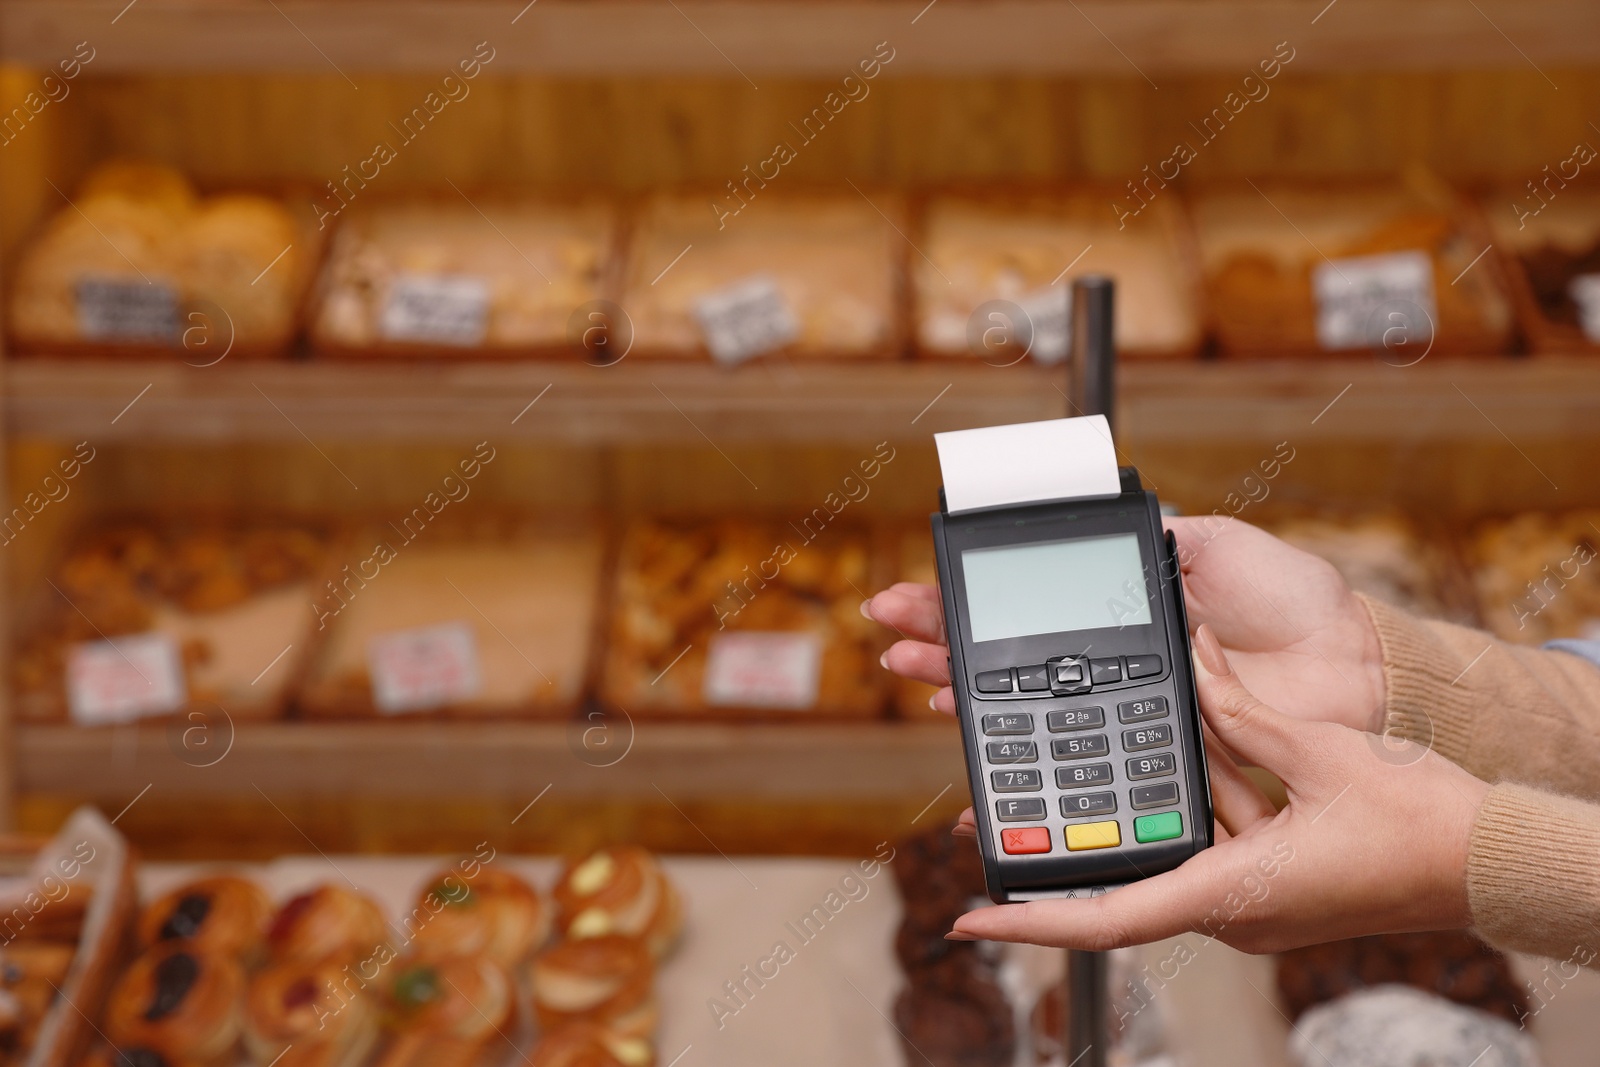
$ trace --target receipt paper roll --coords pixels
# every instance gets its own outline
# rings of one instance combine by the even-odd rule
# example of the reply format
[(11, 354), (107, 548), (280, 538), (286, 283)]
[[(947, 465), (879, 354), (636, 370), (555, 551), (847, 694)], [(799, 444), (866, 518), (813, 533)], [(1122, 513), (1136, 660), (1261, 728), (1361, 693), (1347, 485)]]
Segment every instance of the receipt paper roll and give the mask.
[(1114, 497), (1121, 492), (1115, 450), (1108, 422), (1102, 414), (939, 433), (935, 435), (948, 513), (1053, 500)]

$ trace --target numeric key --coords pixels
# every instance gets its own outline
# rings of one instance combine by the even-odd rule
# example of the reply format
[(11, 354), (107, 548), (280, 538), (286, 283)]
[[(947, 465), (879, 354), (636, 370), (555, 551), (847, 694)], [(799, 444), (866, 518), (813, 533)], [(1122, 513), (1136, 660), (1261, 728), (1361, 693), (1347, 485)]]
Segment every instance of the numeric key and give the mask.
[(991, 772), (991, 780), (994, 791), (1004, 793), (1038, 791), (1042, 789), (1042, 773), (1036, 769), (1020, 769), (1016, 770), (998, 770)]

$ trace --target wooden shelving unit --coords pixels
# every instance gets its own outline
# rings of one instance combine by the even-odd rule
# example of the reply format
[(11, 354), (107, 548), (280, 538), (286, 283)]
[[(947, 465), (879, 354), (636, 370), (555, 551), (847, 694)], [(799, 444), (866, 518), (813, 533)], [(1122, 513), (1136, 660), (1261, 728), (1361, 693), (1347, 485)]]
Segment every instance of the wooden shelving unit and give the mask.
[[(731, 372), (704, 365), (638, 362), (602, 367), (556, 363), (358, 366), (311, 363), (247, 363), (196, 369), (173, 363), (79, 363), (20, 359), (6, 365), (3, 394), (7, 422), (14, 437), (131, 442), (266, 442), (505, 438), (580, 444), (731, 441), (821, 443), (909, 437), (967, 426), (1056, 417), (1068, 410), (1063, 372), (1027, 365), (999, 368), (959, 363), (755, 364)], [(1454, 440), (1529, 441), (1600, 436), (1600, 363), (1581, 359), (1434, 361), (1403, 368), (1358, 358), (1311, 362), (1128, 363), (1120, 369), (1122, 437), (1132, 445), (1269, 440), (1386, 441), (1407, 425), (1434, 418), (1433, 434)]]
[(8, 0), (0, 5), (0, 59), (49, 67), (90, 34), (99, 71), (236, 71), (244, 69), (333, 73), (446, 70), (482, 39), (497, 44), (496, 69), (585, 76), (631, 73), (708, 74), (738, 78), (760, 73), (840, 77), (884, 40), (896, 47), (895, 73), (1102, 74), (1137, 77), (1189, 71), (1247, 71), (1280, 40), (1304, 49), (1301, 66), (1325, 70), (1406, 70), (1585, 64), (1600, 60), (1600, 10), (1581, 0), (1485, 0), (1473, 5), (1450, 0), (1195, 0), (1087, 0), (1073, 4), (1020, 0), (695, 0), (669, 5), (647, 0), (473, 0), (444, 4), (423, 0), (260, 3), (242, 0)]

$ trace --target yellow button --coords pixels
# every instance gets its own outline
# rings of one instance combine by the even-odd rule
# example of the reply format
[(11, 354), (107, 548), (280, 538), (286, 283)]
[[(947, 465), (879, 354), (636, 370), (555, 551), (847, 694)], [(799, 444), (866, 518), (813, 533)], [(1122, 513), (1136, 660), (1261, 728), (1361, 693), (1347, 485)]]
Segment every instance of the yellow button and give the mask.
[(1120, 831), (1118, 822), (1113, 821), (1068, 825), (1065, 829), (1066, 844), (1069, 851), (1086, 850), (1120, 846)]

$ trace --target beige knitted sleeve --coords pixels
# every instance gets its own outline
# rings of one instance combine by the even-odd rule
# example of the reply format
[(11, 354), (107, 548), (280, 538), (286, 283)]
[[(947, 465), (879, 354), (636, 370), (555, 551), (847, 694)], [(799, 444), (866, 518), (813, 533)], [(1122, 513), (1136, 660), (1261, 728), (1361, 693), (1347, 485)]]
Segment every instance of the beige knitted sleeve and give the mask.
[(1468, 894), (1475, 926), (1484, 937), (1502, 948), (1534, 953), (1589, 967), (1600, 963), (1600, 805), (1591, 802), (1600, 797), (1600, 668), (1570, 654), (1509, 645), (1480, 632), (1439, 622), (1424, 622), (1380, 602), (1363, 597), (1383, 648), (1386, 689), (1385, 730), (1428, 745), (1493, 786), (1478, 811), (1468, 864)]

